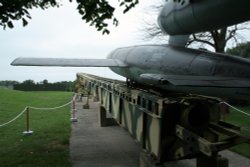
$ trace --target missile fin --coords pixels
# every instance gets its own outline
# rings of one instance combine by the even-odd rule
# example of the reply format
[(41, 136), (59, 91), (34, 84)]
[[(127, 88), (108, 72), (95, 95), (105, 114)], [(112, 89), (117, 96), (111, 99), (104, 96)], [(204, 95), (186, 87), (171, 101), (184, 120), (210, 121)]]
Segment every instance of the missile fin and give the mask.
[(165, 84), (171, 84), (175, 86), (179, 86), (208, 87), (215, 87), (234, 88), (249, 88), (250, 86), (250, 81), (249, 79), (241, 78), (228, 77), (212, 76), (202, 76), (182, 75), (173, 75), (153, 74), (142, 74), (141, 73), (140, 78), (146, 81), (150, 81), (151, 83), (164, 85)]
[(33, 58), (25, 57), (21, 57), (16, 59), (11, 63), (11, 65), (16, 66), (50, 66), (69, 67), (127, 67), (127, 65), (121, 61), (117, 59), (88, 59), (66, 58)]

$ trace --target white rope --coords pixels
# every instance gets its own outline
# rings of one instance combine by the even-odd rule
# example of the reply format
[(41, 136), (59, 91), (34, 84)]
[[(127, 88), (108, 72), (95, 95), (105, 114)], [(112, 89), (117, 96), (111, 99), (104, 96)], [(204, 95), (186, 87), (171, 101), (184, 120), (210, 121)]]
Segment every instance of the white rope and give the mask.
[(7, 125), (11, 123), (17, 119), (26, 111), (27, 107), (23, 110), (23, 111), (19, 113), (16, 117), (9, 121), (0, 125), (0, 127), (6, 126)]
[(41, 108), (30, 106), (29, 107), (30, 109), (41, 110), (53, 110), (65, 107), (66, 106), (73, 102), (73, 100), (69, 102), (60, 106), (51, 108)]
[(226, 102), (221, 102), (219, 103), (223, 103), (237, 111), (245, 115), (250, 116), (250, 114), (243, 111), (233, 106)]

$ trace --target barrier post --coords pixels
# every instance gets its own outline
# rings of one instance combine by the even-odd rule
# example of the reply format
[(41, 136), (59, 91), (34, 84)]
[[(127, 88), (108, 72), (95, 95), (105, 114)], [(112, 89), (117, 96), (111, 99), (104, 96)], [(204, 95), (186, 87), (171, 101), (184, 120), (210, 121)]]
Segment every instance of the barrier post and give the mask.
[(83, 105), (83, 109), (89, 109), (90, 108), (89, 105), (89, 99), (90, 93), (88, 93), (87, 97), (86, 104)]
[(30, 110), (29, 107), (26, 107), (26, 131), (23, 132), (24, 135), (29, 136), (33, 134), (33, 131), (30, 130), (30, 114), (29, 116), (30, 112), (29, 114)]
[(72, 102), (72, 108), (71, 109), (72, 113), (71, 122), (77, 122), (78, 121), (76, 115), (76, 110), (77, 112), (76, 107), (75, 101), (76, 103), (76, 98), (75, 97), (77, 96), (74, 96)]
[(83, 99), (84, 94), (83, 93), (80, 93), (79, 97), (80, 95), (79, 102), (81, 102), (83, 101)]

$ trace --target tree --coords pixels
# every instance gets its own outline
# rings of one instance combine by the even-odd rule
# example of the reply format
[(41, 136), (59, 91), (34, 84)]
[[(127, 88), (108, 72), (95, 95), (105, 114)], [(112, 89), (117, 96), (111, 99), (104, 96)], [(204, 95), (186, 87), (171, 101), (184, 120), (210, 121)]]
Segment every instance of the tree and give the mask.
[[(242, 23), (244, 24), (240, 24), (228, 27), (224, 27), (220, 29), (207, 32), (198, 33), (194, 34), (191, 34), (187, 43), (187, 46), (191, 47), (198, 44), (200, 48), (204, 48), (207, 46), (214, 48), (215, 52), (219, 52), (223, 53), (225, 52), (225, 48), (228, 42), (232, 40), (236, 43), (238, 43), (241, 38), (242, 40), (242, 38), (239, 33), (239, 31), (247, 29), (247, 23)], [(145, 25), (143, 29), (145, 33), (144, 38), (144, 40), (149, 40), (155, 38), (163, 39), (167, 37), (161, 30), (159, 26), (155, 23), (147, 22), (149, 21), (144, 21)], [(159, 3), (159, 5), (155, 5), (151, 7), (153, 12), (154, 11), (159, 11), (163, 8), (163, 3)]]
[(239, 38), (240, 40), (240, 34), (238, 33), (241, 29), (242, 30), (246, 29), (245, 24), (238, 24), (240, 25), (236, 25), (228, 27), (224, 27), (220, 29), (202, 33), (192, 34), (187, 44), (187, 45), (191, 45), (193, 43), (200, 43), (208, 45), (214, 48), (215, 52), (225, 53), (225, 48), (227, 44), (230, 40), (234, 40), (235, 43), (238, 43)]
[(22, 82), (22, 84), (31, 85), (35, 85), (35, 84), (34, 80), (28, 79), (30, 80), (26, 80)]
[(49, 83), (47, 79), (44, 79), (42, 82), (43, 85), (48, 85)]
[[(14, 90), (31, 91), (73, 91), (75, 86), (75, 80), (74, 82), (70, 81), (66, 81), (51, 83), (47, 82), (49, 81), (45, 79), (46, 80), (44, 80), (40, 82), (36, 83), (32, 80), (25, 80), (24, 82), (15, 84), (14, 86)], [(0, 82), (1, 84), (1, 80)]]
[[(0, 0), (0, 25), (5, 29), (6, 27), (10, 28), (14, 28), (13, 21), (22, 20), (23, 26), (27, 26), (28, 22), (27, 20), (32, 18), (28, 10), (35, 8), (39, 8), (44, 10), (51, 7), (59, 7), (62, 5), (60, 0), (4, 0)], [(75, 0), (77, 4), (77, 9), (83, 20), (84, 20), (92, 26), (94, 26), (98, 31), (102, 31), (103, 34), (109, 34), (108, 25), (107, 20), (112, 20), (114, 25), (116, 26), (118, 25), (118, 21), (114, 15), (115, 8), (106, 0)], [(124, 13), (128, 12), (131, 8), (138, 4), (139, 0), (117, 0), (120, 7), (124, 7), (123, 12)], [(73, 0), (68, 0), (72, 2)]]
[(6, 87), (11, 86), (12, 86), (16, 84), (20, 84), (19, 83), (18, 81), (8, 80), (4, 80), (6, 81), (0, 81), (0, 86), (8, 86)]
[(235, 55), (246, 58), (250, 58), (250, 42), (245, 42), (247, 43), (240, 43), (236, 45), (238, 46), (231, 48), (227, 49), (227, 51), (226, 52), (230, 54)]

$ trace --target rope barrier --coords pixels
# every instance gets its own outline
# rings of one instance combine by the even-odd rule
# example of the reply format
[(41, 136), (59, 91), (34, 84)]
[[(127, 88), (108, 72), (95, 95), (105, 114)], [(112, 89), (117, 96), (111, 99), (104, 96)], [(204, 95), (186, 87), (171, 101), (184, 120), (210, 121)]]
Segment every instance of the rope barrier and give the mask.
[(76, 95), (72, 98), (74, 99), (69, 102), (60, 106), (51, 108), (41, 108), (30, 106), (24, 107), (26, 108), (15, 117), (11, 120), (5, 123), (1, 124), (0, 123), (0, 128), (5, 126), (13, 122), (21, 116), (27, 109), (28, 108), (38, 110), (53, 110), (57, 109), (62, 108), (70, 104), (76, 99)]
[(243, 111), (233, 106), (228, 103), (223, 101), (224, 102), (220, 102), (220, 104), (224, 103), (226, 105), (241, 113), (247, 116), (250, 116), (250, 114)]
[(6, 126), (7, 125), (13, 122), (17, 119), (26, 111), (27, 107), (25, 107), (25, 109), (16, 116), (16, 117), (9, 121), (0, 125), (0, 127)]

